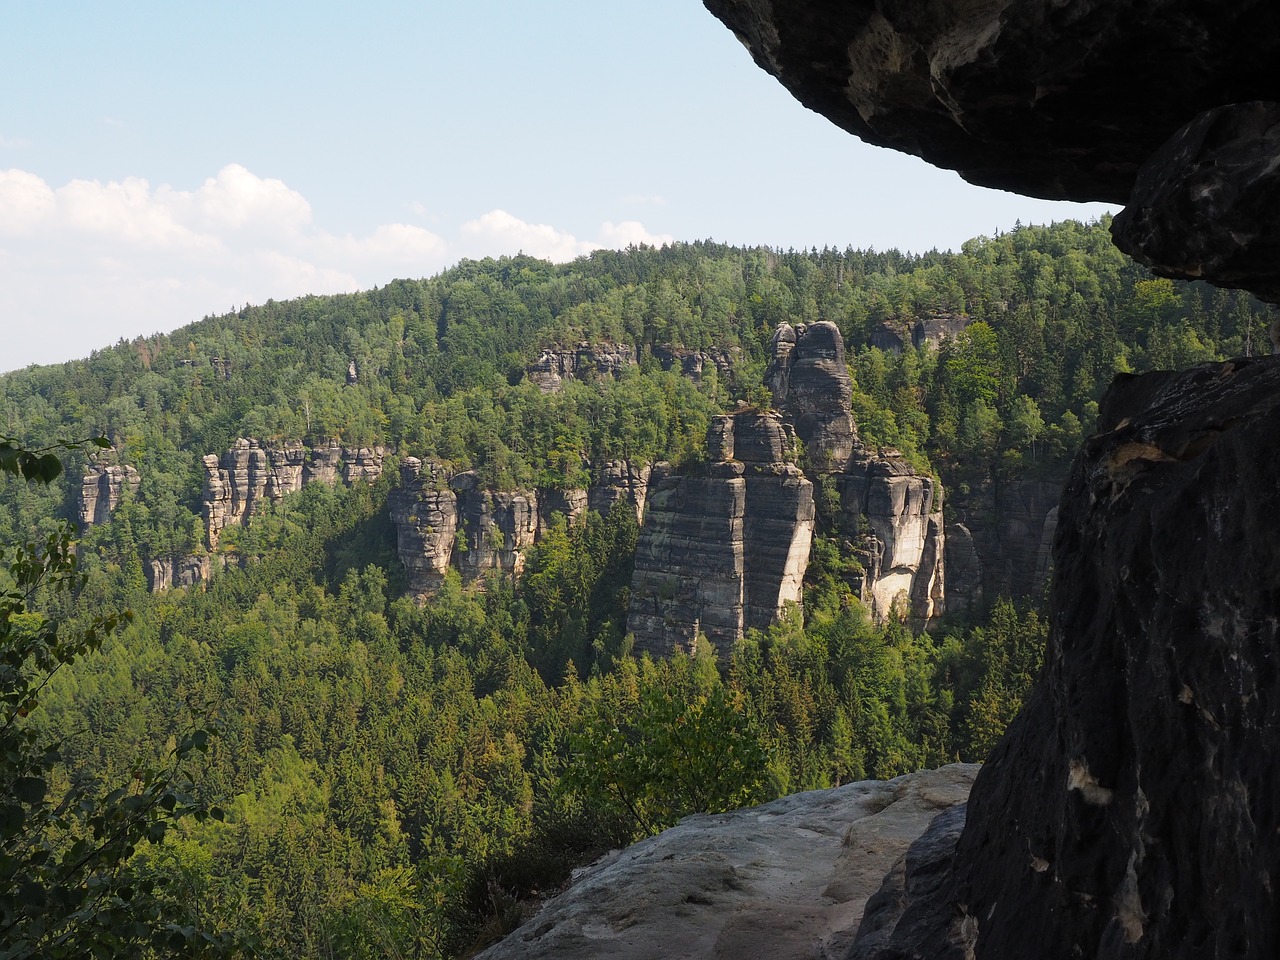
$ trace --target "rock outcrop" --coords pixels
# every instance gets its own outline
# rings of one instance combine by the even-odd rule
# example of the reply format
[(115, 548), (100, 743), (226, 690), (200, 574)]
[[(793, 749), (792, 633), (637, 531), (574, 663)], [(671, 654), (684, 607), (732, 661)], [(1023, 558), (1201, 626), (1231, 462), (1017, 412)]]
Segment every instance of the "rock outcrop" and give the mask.
[(135, 467), (125, 464), (104, 463), (96, 460), (89, 463), (82, 479), (78, 515), (80, 524), (85, 527), (108, 522), (127, 490), (131, 493), (136, 493), (141, 483), (140, 475)]
[(745, 411), (715, 418), (708, 434), (709, 464), (703, 474), (695, 476), (666, 475), (655, 481), (650, 492), (648, 512), (638, 540), (627, 631), (635, 636), (635, 649), (665, 656), (677, 649), (690, 649), (700, 633), (723, 652), (744, 635), (746, 629), (768, 627), (790, 603), (799, 602), (811, 544), (815, 514), (812, 484), (787, 457), (789, 447), (780, 414)]
[(795, 327), (784, 322), (775, 331), (771, 347), (771, 361), (766, 373), (766, 382), (773, 394), (774, 405), (783, 412), (805, 446), (805, 457), (808, 467), (819, 472), (840, 471), (846, 464), (856, 445), (856, 434), (851, 412), (852, 384), (846, 361), (843, 337), (834, 322), (823, 321)]
[(457, 563), (465, 581), (477, 580), (490, 570), (517, 575), (522, 571), (525, 551), (534, 544), (539, 531), (537, 496), (535, 491), (489, 491), (482, 487), (477, 474), (470, 471), (455, 475), (448, 483), (457, 497), (460, 539)]
[(608, 856), (580, 873), (571, 887), (505, 939), (479, 956), (487, 960), (794, 960), (840, 956), (848, 946), (868, 900), (886, 873), (934, 818), (949, 811), (959, 820), (977, 766), (959, 764), (881, 782), (863, 781), (828, 790), (796, 794), (757, 807), (718, 815), (689, 817), (663, 833)]
[(390, 515), (397, 533), (397, 554), (407, 573), (409, 592), (414, 595), (426, 595), (438, 589), (447, 573), (455, 549), (458, 524), (457, 497), (450, 488), (439, 464), (429, 461), (425, 463), (414, 457), (406, 457), (401, 463), (401, 485), (390, 493), (388, 500)]
[(576, 348), (554, 347), (544, 349), (537, 360), (527, 369), (527, 376), (545, 393), (558, 392), (566, 379), (585, 380), (595, 377), (621, 377), (627, 367), (634, 366), (636, 362), (633, 347), (623, 344), (581, 342)]
[(205, 582), (210, 578), (211, 562), (209, 556), (204, 554), (162, 556), (149, 561), (149, 587), (152, 592), (159, 592), (176, 587), (191, 587)]
[(944, 342), (955, 337), (969, 325), (971, 319), (964, 314), (942, 313), (932, 313), (914, 320), (885, 320), (872, 331), (870, 344), (886, 352), (899, 353), (908, 345), (917, 349), (927, 344), (936, 349)]
[(875, 957), (1204, 958), (1271, 958), (1280, 953), (1280, 757), (1280, 673), (1277, 669), (1280, 539), (1266, 535), (1280, 511), (1280, 482), (1271, 452), (1280, 444), (1280, 357), (1203, 365), (1183, 372), (1118, 378), (1102, 403), (1097, 435), (1085, 443), (1063, 495), (1055, 536), (1050, 635), (1043, 677), (977, 780), (953, 863), (934, 895), (914, 898)]
[(913, 154), (978, 184), (1046, 198), (1125, 202), (1140, 168), (1162, 143), (1198, 114), (1220, 105), (1255, 100), (1280, 100), (1280, 81), (1268, 67), (1280, 53), (1280, 11), (1264, 0), (1239, 0), (1207, 6), (1187, 0), (1140, 3), (1135, 0), (1009, 0), (987, 3), (855, 0), (705, 0), (705, 5), (741, 38), (760, 67), (774, 75), (802, 103), (868, 142)]
[(914, 469), (893, 450), (873, 456), (859, 450), (850, 461), (845, 472), (836, 477), (842, 512), (841, 531), (858, 537), (859, 552), (866, 572), (861, 596), (876, 619), (882, 620), (897, 611), (919, 622), (926, 622), (942, 612), (944, 605), (944, 552), (945, 536), (940, 492), (932, 478), (917, 475)]
[(624, 501), (634, 506), (638, 520), (643, 519), (652, 470), (651, 465), (623, 459), (605, 461), (597, 470), (593, 470), (593, 480), (588, 492), (588, 507), (606, 516), (615, 502)]
[(245, 524), (268, 503), (278, 503), (288, 494), (300, 491), (305, 484), (315, 482), (334, 484), (341, 478), (347, 483), (372, 482), (380, 476), (387, 449), (381, 446), (348, 449), (331, 440), (310, 450), (297, 441), (287, 441), (278, 445), (265, 445), (253, 438), (239, 438), (221, 457), (210, 454), (202, 458), (205, 476), (202, 504), (208, 547), (216, 550), (222, 531), (228, 526)]
[[(1027, 479), (1023, 480), (1002, 480), (983, 486), (951, 499), (951, 523), (963, 525), (967, 534), (947, 546), (948, 594), (978, 596), (1042, 597), (1051, 563), (1050, 550), (1063, 483), (1053, 479)], [(969, 571), (976, 561), (976, 583), (970, 584), (973, 575)]]
[(664, 371), (674, 369), (695, 382), (701, 382), (705, 372), (709, 369), (715, 369), (721, 378), (728, 377), (734, 362), (737, 351), (718, 348), (697, 350), (670, 346), (654, 345), (653, 354)]

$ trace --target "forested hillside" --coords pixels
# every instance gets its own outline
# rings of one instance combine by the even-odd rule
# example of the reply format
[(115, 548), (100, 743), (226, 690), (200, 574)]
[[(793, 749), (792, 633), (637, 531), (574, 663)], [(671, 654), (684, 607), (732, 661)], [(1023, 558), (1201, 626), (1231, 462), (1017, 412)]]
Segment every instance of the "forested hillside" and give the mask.
[[(974, 240), (957, 253), (737, 249), (707, 242), (594, 254), (561, 267), (523, 257), (461, 264), (443, 275), (347, 296), (272, 302), (98, 351), (85, 360), (0, 377), (5, 434), (29, 445), (104, 435), (138, 478), (108, 517), (84, 530), (78, 558), (86, 579), (75, 598), (49, 593), (42, 608), (72, 630), (102, 611), (133, 610), (100, 652), (55, 675), (28, 721), (63, 744), (65, 775), (125, 784), (141, 762), (156, 763), (193, 727), (214, 730), (208, 751), (189, 770), (203, 798), (226, 807), (225, 821), (189, 822), (135, 856), (165, 895), (173, 922), (224, 933), (263, 956), (457, 956), (510, 928), (525, 900), (551, 891), (575, 864), (698, 810), (722, 810), (784, 793), (983, 756), (1013, 714), (1038, 667), (1045, 627), (1030, 599), (994, 599), (919, 634), (897, 620), (874, 624), (847, 586), (848, 551), (817, 538), (800, 610), (716, 659), (707, 649), (661, 661), (633, 658), (625, 629), (638, 520), (627, 504), (555, 525), (528, 552), (520, 575), (465, 584), (453, 571), (424, 605), (408, 599), (387, 504), (403, 456), (441, 462), (493, 489), (577, 487), (606, 461), (698, 463), (711, 417), (738, 404), (769, 405), (763, 380), (769, 342), (777, 323), (836, 322), (848, 346), (858, 433), (868, 447), (891, 447), (960, 498), (1004, 478), (1058, 478), (1092, 423), (1101, 392), (1114, 375), (1258, 351), (1272, 317), (1248, 295), (1154, 278), (1114, 250), (1105, 224), (1063, 223)], [(238, 439), (388, 448), (386, 466), (374, 483), (309, 484), (211, 542), (202, 511), (206, 455), (223, 453)], [(0, 474), (0, 543), (20, 543), (77, 516), (87, 452), (73, 448), (63, 477), (45, 489)], [(532, 374), (545, 354), (582, 345), (617, 347), (617, 369), (568, 376), (551, 392)], [(146, 564), (170, 554), (216, 558), (208, 584), (152, 593)]]

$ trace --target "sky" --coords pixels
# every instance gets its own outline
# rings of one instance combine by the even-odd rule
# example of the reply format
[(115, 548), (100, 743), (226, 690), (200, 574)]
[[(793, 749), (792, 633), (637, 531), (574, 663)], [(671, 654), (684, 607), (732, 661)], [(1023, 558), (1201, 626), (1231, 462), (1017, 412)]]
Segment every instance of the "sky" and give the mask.
[(364, 289), (402, 277), (430, 277), (463, 258), (523, 253), (563, 262), (600, 247), (705, 239), (782, 248), (956, 249), (967, 239), (1026, 224), (1098, 217), (1108, 207), (1034, 200), (976, 187), (911, 157), (866, 145), (799, 105), (696, 0), (648, 0), (644, 5), (582, 0), (442, 0), (289, 3), (0, 0), (0, 371), (79, 358), (121, 339), (161, 332), (253, 302)]

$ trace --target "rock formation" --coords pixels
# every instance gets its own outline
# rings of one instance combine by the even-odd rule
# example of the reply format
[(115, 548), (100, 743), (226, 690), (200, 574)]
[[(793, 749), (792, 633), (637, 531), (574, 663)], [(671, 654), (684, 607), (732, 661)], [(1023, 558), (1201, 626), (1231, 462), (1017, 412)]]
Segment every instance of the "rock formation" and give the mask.
[(927, 344), (937, 349), (944, 341), (955, 337), (969, 325), (970, 318), (964, 314), (942, 313), (933, 313), (913, 321), (892, 319), (883, 321), (872, 331), (870, 344), (886, 352), (899, 353), (908, 345), (917, 349)]
[(517, 575), (522, 571), (525, 551), (534, 544), (539, 531), (537, 497), (535, 491), (490, 491), (483, 488), (476, 473), (469, 471), (456, 475), (448, 483), (457, 497), (460, 542), (457, 563), (465, 581), (477, 580), (490, 570)]
[(866, 571), (862, 598), (876, 619), (882, 620), (897, 610), (919, 622), (926, 622), (942, 612), (944, 605), (944, 532), (941, 496), (932, 478), (917, 475), (914, 469), (893, 450), (874, 456), (858, 450), (843, 473), (836, 477), (842, 512), (841, 530), (858, 535), (861, 558)]
[(388, 499), (390, 514), (397, 533), (397, 553), (408, 574), (409, 592), (414, 595), (426, 595), (439, 588), (450, 565), (455, 547), (458, 524), (457, 497), (449, 487), (439, 464), (429, 461), (425, 464), (416, 457), (406, 457), (401, 463), (401, 486), (391, 492)]
[[(1023, 597), (1042, 597), (1050, 565), (1050, 552), (1062, 482), (1054, 479), (1026, 479), (1022, 480), (1000, 480), (952, 498), (950, 505), (951, 523), (963, 525), (968, 536), (947, 545), (948, 594)], [(976, 582), (971, 586), (965, 582), (966, 573), (959, 573), (959, 580), (951, 571), (967, 571), (971, 565), (970, 559), (959, 554), (971, 552), (976, 561)]]
[(1280, 485), (1270, 453), (1280, 441), (1280, 358), (1203, 365), (1184, 372), (1118, 378), (1102, 404), (1097, 433), (1078, 458), (1062, 500), (1054, 548), (1055, 577), (1045, 675), (979, 776), (950, 873), (934, 897), (912, 900), (883, 951), (872, 956), (976, 957), (1265, 958), (1280, 952), (1280, 805), (1280, 767), (1274, 760), (1280, 725), (1280, 674), (1273, 668), (1279, 635), (1275, 571), (1280, 564), (1276, 537), (1259, 536), (1280, 509)]
[(176, 587), (189, 587), (208, 581), (210, 574), (211, 564), (209, 556), (204, 554), (193, 554), (189, 555), (169, 555), (149, 560), (149, 587), (152, 592), (159, 592)]
[(770, 364), (766, 372), (766, 382), (773, 394), (775, 406), (784, 413), (805, 446), (805, 459), (809, 468), (821, 472), (840, 471), (853, 453), (856, 437), (851, 411), (852, 385), (846, 362), (843, 338), (834, 322), (824, 321), (794, 328), (788, 323), (780, 323), (772, 339)]
[(309, 450), (296, 440), (269, 447), (252, 438), (239, 438), (221, 457), (211, 454), (201, 458), (206, 477), (202, 500), (208, 547), (216, 549), (222, 530), (228, 526), (244, 524), (267, 503), (278, 503), (288, 494), (300, 491), (305, 484), (313, 482), (336, 483), (340, 477), (347, 483), (372, 482), (379, 477), (387, 450), (381, 446), (347, 449), (332, 440)]
[(715, 369), (721, 378), (728, 378), (738, 351), (719, 348), (695, 350), (685, 348), (655, 345), (652, 352), (664, 371), (674, 369), (695, 382), (701, 382), (705, 371), (709, 368)]
[(652, 470), (651, 465), (625, 460), (610, 460), (604, 462), (594, 473), (593, 481), (588, 493), (589, 508), (604, 515), (608, 513), (615, 502), (624, 501), (631, 503), (635, 508), (638, 519), (643, 519)]
[(635, 636), (635, 650), (666, 656), (678, 648), (689, 649), (700, 633), (719, 649), (727, 650), (751, 628), (763, 628), (775, 621), (788, 603), (800, 602), (815, 518), (812, 484), (787, 457), (788, 448), (780, 414), (745, 411), (715, 418), (708, 433), (709, 463), (703, 476), (667, 475), (656, 481), (650, 493), (648, 513), (638, 540), (627, 631)]
[(141, 483), (141, 477), (133, 465), (108, 464), (95, 460), (89, 463), (82, 479), (78, 516), (80, 524), (85, 527), (108, 522), (127, 489), (132, 493), (136, 493)]
[(864, 781), (832, 789), (796, 794), (753, 808), (718, 815), (689, 817), (663, 833), (611, 854), (577, 874), (572, 885), (508, 937), (479, 956), (484, 960), (801, 960), (841, 956), (857, 928), (864, 906), (884, 875), (939, 813), (963, 822), (964, 801), (978, 767), (958, 764), (882, 782)]
[(628, 345), (608, 343), (592, 344), (582, 341), (576, 348), (554, 347), (544, 349), (537, 360), (527, 370), (528, 377), (545, 393), (557, 392), (566, 379), (584, 380), (593, 377), (609, 376), (618, 379), (627, 367), (635, 365), (634, 349)]

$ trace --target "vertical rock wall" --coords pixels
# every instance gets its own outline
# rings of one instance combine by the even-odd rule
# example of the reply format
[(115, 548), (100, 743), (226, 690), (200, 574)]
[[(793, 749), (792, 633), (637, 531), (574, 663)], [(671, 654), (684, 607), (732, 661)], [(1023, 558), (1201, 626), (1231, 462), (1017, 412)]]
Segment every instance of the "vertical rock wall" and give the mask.
[(87, 467), (81, 486), (78, 515), (80, 524), (85, 527), (108, 522), (127, 489), (132, 493), (136, 493), (141, 483), (141, 478), (137, 470), (131, 465), (105, 464), (93, 460)]
[(388, 499), (390, 514), (397, 533), (397, 553), (408, 574), (409, 592), (414, 595), (426, 595), (439, 588), (449, 567), (454, 552), (458, 522), (457, 497), (445, 482), (440, 465), (407, 456), (401, 463), (401, 486), (391, 492)]

